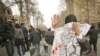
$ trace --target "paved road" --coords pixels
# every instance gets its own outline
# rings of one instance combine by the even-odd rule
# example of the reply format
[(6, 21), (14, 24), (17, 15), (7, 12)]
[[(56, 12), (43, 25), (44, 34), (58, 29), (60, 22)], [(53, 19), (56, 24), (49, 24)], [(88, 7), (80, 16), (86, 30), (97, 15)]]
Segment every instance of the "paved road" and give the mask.
[(99, 35), (97, 47), (97, 56), (100, 56), (100, 33)]
[[(97, 47), (97, 56), (100, 56), (100, 35), (99, 35)], [(3, 47), (4, 48), (0, 48), (0, 56), (7, 56), (7, 54), (5, 48)], [(44, 48), (41, 52), (41, 56), (51, 56), (50, 55), (51, 46), (49, 44), (49, 54), (47, 55), (44, 53)], [(19, 56), (17, 54), (17, 50), (15, 46), (14, 50), (15, 48), (15, 52), (14, 56)], [(28, 52), (30, 51), (26, 52), (24, 56), (30, 56), (30, 52)], [(36, 56), (36, 54), (35, 52), (33, 56)]]
[[(0, 46), (0, 56), (7, 56), (7, 53), (5, 47), (1, 48)], [(43, 47), (41, 47), (42, 51), (41, 52), (41, 56), (49, 56), (50, 55), (51, 45), (49, 45), (48, 49), (49, 47), (49, 54), (47, 54), (49, 55), (45, 54)], [(18, 56), (17, 50), (15, 46), (14, 49), (14, 56)], [(30, 56), (30, 51), (29, 51), (27, 52), (26, 52), (24, 56)], [(36, 56), (36, 53), (34, 53), (33, 56)]]

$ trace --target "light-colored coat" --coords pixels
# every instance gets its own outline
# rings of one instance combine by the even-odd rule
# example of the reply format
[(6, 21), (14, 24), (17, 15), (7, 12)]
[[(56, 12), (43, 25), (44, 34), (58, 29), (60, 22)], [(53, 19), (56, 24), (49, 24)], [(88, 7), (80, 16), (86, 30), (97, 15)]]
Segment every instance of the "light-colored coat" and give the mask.
[(80, 28), (81, 32), (79, 36), (76, 36), (74, 30), (73, 32), (72, 25), (74, 23), (70, 22), (72, 23), (68, 23), (63, 26), (63, 27), (55, 29), (54, 32), (55, 30), (54, 39), (54, 40), (51, 52), (51, 56), (80, 56), (80, 49), (81, 49), (77, 40), (77, 38), (80, 38), (81, 39), (83, 34), (84, 36), (88, 31), (90, 27), (90, 25), (86, 24), (82, 24), (78, 23), (78, 24)]

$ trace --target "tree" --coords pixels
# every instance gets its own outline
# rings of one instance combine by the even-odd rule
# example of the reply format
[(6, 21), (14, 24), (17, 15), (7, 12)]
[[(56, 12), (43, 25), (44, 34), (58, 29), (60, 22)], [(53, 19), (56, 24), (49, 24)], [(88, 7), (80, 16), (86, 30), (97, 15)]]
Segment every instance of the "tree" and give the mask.
[[(20, 18), (19, 21), (21, 23), (24, 20), (25, 23), (30, 24), (29, 20), (30, 21), (30, 18), (32, 16), (35, 17), (35, 20), (37, 23), (36, 23), (37, 27), (40, 23), (41, 22), (42, 25), (42, 22), (43, 22), (43, 17), (42, 17), (43, 15), (40, 13), (40, 11), (38, 10), (38, 7), (37, 7), (38, 3), (36, 2), (36, 0), (31, 0), (29, 1), (29, 0), (5, 0), (5, 2), (9, 8), (10, 7), (13, 6), (15, 4), (18, 5), (20, 11)], [(24, 18), (26, 18), (26, 20)], [(27, 16), (25, 17), (25, 16)], [(25, 21), (26, 21), (26, 22)]]

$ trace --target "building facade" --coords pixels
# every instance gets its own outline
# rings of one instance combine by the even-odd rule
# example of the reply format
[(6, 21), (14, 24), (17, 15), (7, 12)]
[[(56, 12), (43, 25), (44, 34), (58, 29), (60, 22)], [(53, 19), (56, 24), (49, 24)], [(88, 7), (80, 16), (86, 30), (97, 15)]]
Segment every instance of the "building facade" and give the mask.
[(74, 14), (77, 18), (78, 21), (82, 23), (87, 22), (87, 23), (91, 23), (92, 22), (98, 24), (96, 23), (100, 22), (100, 18), (99, 20), (100, 16), (100, 0), (66, 0), (67, 6), (67, 7), (66, 11), (62, 12), (61, 17), (61, 21), (60, 19), (61, 23), (60, 25), (61, 27), (64, 23), (64, 19), (67, 15), (72, 14)]
[(1, 1), (1, 0), (0, 1), (0, 17), (7, 21), (8, 20), (13, 19), (12, 12), (10, 8), (5, 6)]

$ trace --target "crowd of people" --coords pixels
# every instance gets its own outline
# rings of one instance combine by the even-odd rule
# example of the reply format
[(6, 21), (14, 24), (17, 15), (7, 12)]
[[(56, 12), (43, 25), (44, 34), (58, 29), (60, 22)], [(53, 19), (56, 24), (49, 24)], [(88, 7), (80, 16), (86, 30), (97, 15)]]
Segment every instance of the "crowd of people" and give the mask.
[[(1, 18), (0, 19), (0, 45), (1, 47), (5, 47), (7, 52), (7, 55), (10, 56), (14, 56), (14, 47), (16, 47), (18, 52), (17, 52), (19, 56), (24, 56), (25, 54), (25, 52), (30, 51), (30, 52), (31, 56), (34, 54), (34, 50), (37, 54), (37, 56), (40, 56), (40, 40), (42, 45), (43, 44), (41, 40), (42, 38), (45, 42), (45, 35), (46, 37), (45, 33), (46, 32), (39, 29), (36, 29), (31, 26), (30, 26), (27, 28), (24, 23), (22, 23), (18, 24), (20, 23), (16, 23), (12, 21), (8, 21), (8, 22), (4, 20)], [(45, 49), (45, 53), (48, 53), (48, 46), (46, 45), (48, 45), (47, 43), (44, 47)], [(30, 50), (30, 46), (31, 46), (35, 47), (31, 50)], [(49, 41), (49, 45), (50, 43), (52, 41)], [(47, 42), (48, 40), (49, 39), (46, 40)]]
[[(76, 16), (75, 18), (74, 14), (70, 14), (72, 15), (68, 15), (65, 19), (65, 25), (62, 27), (57, 27), (59, 22), (59, 16), (55, 15), (53, 16), (52, 21), (52, 28), (49, 28), (48, 31), (39, 29), (35, 29), (34, 27), (30, 26), (27, 28), (26, 28), (24, 23), (14, 23), (13, 20), (9, 22), (7, 22), (3, 21), (1, 17), (0, 18), (0, 46), (5, 47), (7, 52), (8, 56), (14, 56), (14, 46), (18, 47), (17, 48), (18, 54), (20, 56), (24, 56), (25, 52), (30, 51), (31, 56), (36, 52), (37, 56), (41, 56), (40, 51), (40, 45), (42, 45), (44, 47), (46, 55), (47, 53), (48, 55), (48, 45), (51, 45), (52, 47), (51, 54), (46, 56), (49, 56), (76, 56), (80, 56), (86, 52), (85, 54), (87, 55), (88, 54), (92, 51), (91, 45), (93, 45), (96, 56), (97, 54), (97, 44), (98, 34), (98, 30), (96, 29), (94, 24), (90, 24), (92, 25), (85, 23), (87, 24), (82, 24), (78, 22), (77, 21)], [(34, 48), (30, 50), (30, 46), (33, 46)], [(87, 38), (86, 36), (90, 37), (89, 38), (89, 40), (85, 39)], [(53, 31), (52, 29), (53, 27)]]

